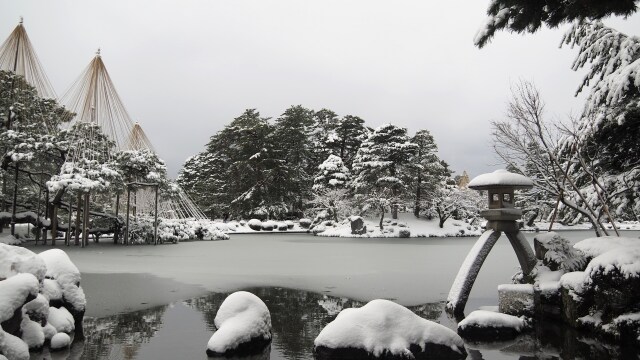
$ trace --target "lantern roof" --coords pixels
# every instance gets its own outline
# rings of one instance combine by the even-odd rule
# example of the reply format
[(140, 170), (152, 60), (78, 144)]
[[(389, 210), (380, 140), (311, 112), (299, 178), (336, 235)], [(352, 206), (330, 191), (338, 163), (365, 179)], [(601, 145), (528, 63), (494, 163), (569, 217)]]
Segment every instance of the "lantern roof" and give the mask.
[(474, 178), (469, 182), (468, 187), (477, 190), (486, 190), (492, 188), (497, 188), (510, 187), (516, 189), (527, 189), (533, 187), (533, 181), (527, 177), (522, 175), (510, 172), (504, 169), (500, 169), (490, 173), (482, 174)]

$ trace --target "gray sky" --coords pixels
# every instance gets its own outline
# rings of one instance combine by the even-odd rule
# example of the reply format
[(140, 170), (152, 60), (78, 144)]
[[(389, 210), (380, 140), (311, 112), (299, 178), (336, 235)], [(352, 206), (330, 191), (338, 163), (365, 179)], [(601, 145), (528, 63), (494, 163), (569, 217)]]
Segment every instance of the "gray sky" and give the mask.
[[(467, 170), (471, 176), (498, 168), (491, 146), (489, 121), (503, 117), (511, 83), (523, 79), (534, 81), (545, 99), (549, 116), (563, 118), (570, 113), (579, 113), (584, 99), (572, 97), (583, 75), (569, 69), (577, 50), (558, 46), (565, 29), (543, 30), (533, 35), (519, 35), (502, 32), (482, 50), (473, 46), (474, 35), (484, 21), (488, 0), (416, 1), (333, 0), (311, 1), (290, 0), (178, 1), (60, 1), (0, 0), (0, 37), (4, 40), (24, 15), (25, 26), (54, 88), (61, 97), (101, 47), (105, 64), (132, 119), (139, 122), (168, 166), (169, 174), (175, 176), (186, 158), (203, 150), (210, 136), (248, 108), (257, 108), (263, 116), (277, 118), (288, 106), (300, 104), (315, 110), (327, 107), (340, 115), (358, 115), (374, 128), (386, 122), (407, 127), (411, 135), (421, 128), (431, 130), (438, 144), (441, 156), (458, 173)], [(613, 19), (605, 22), (628, 34), (640, 34), (640, 15), (626, 20)]]

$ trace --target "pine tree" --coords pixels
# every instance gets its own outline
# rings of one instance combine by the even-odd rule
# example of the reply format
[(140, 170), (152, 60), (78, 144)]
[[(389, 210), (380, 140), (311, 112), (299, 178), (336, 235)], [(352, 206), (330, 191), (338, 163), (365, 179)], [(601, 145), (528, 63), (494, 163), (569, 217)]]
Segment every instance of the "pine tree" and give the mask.
[(414, 197), (414, 215), (418, 218), (421, 210), (422, 197), (436, 191), (441, 181), (443, 175), (444, 169), (437, 154), (437, 146), (431, 133), (427, 130), (419, 130), (411, 140), (417, 147), (415, 156), (411, 162), (413, 173), (413, 180), (412, 185)]
[(388, 123), (378, 128), (363, 142), (354, 159), (352, 170), (354, 174), (353, 187), (355, 192), (363, 196), (369, 207), (374, 207), (381, 211), (380, 227), (382, 227), (386, 207), (392, 207), (393, 218), (397, 218), (397, 206), (400, 199), (407, 189), (407, 185), (411, 179), (406, 167), (416, 153), (417, 146), (411, 142), (407, 134), (407, 130)]
[(273, 184), (275, 188), (275, 194), (290, 212), (298, 213), (302, 211), (304, 202), (310, 197), (310, 190), (313, 180), (309, 172), (310, 165), (314, 163), (309, 142), (310, 133), (314, 122), (314, 112), (297, 104), (289, 108), (276, 120), (275, 129), (271, 136), (274, 146), (275, 156), (281, 163), (273, 170), (277, 180)]
[(519, 33), (526, 32), (534, 33), (544, 24), (551, 28), (557, 28), (561, 23), (586, 20), (598, 20), (612, 15), (623, 16), (629, 16), (637, 11), (636, 0), (609, 0), (605, 1), (591, 0), (522, 1), (504, 0), (492, 0), (487, 10), (488, 17), (484, 26), (478, 32), (475, 39), (476, 46), (483, 47), (493, 37), (498, 30), (506, 30)]
[(313, 187), (314, 197), (311, 202), (315, 207), (316, 210), (324, 211), (337, 222), (341, 216), (348, 216), (351, 206), (350, 195), (348, 189), (350, 178), (350, 173), (340, 158), (334, 155), (329, 155), (327, 159), (318, 167), (319, 171), (315, 178)]
[(363, 141), (366, 139), (369, 134), (369, 130), (364, 126), (364, 120), (359, 117), (350, 115), (347, 115), (339, 119), (332, 134), (327, 140), (327, 148), (330, 149), (331, 153), (341, 158), (347, 167), (351, 167), (354, 158)]

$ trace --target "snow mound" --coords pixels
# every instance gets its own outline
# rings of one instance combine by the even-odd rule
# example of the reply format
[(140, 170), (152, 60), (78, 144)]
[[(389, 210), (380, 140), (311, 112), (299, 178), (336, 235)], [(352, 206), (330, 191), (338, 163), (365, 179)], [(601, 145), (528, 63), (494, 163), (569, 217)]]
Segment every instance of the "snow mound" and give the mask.
[(522, 331), (528, 327), (527, 321), (523, 318), (496, 312), (484, 310), (476, 310), (471, 313), (457, 325), (459, 329), (464, 329), (471, 326), (486, 328), (511, 328), (517, 331)]
[(215, 317), (214, 324), (218, 330), (211, 337), (207, 345), (207, 354), (213, 355), (229, 353), (239, 349), (240, 346), (253, 342), (264, 343), (265, 345), (270, 342), (272, 337), (271, 330), (271, 319), (269, 310), (262, 300), (254, 294), (243, 291), (239, 291), (228, 296), (221, 305)]
[(575, 244), (574, 248), (580, 251), (588, 257), (594, 258), (616, 248), (625, 247), (640, 247), (640, 239), (629, 238), (625, 237), (607, 236), (596, 237), (583, 240)]
[(565, 274), (561, 277), (559, 282), (559, 286), (568, 290), (569, 295), (571, 295), (574, 299), (578, 299), (585, 291), (585, 285), (586, 287), (585, 278), (585, 272), (571, 272)]
[(20, 328), (22, 333), (22, 339), (27, 345), (30, 349), (34, 349), (39, 348), (43, 346), (45, 341), (45, 337), (42, 326), (38, 323), (30, 319), (28, 315), (23, 315), (23, 316)]
[(529, 188), (533, 186), (533, 181), (525, 176), (518, 174), (509, 172), (503, 169), (499, 169), (491, 173), (482, 174), (474, 178), (469, 182), (468, 187), (472, 189), (476, 189), (481, 190), (496, 186), (512, 186), (518, 188)]
[(0, 282), (0, 323), (8, 320), (12, 318), (15, 311), (24, 305), (29, 295), (33, 296), (34, 299), (38, 293), (39, 285), (38, 281), (35, 276), (29, 273), (25, 273), (21, 274), (18, 274)]
[(46, 268), (44, 261), (31, 251), (21, 247), (13, 246), (0, 243), (0, 280), (11, 277), (19, 273), (29, 273), (35, 276), (40, 282), (45, 278)]
[(362, 349), (376, 357), (389, 353), (393, 355), (413, 357), (410, 347), (417, 345), (423, 352), (428, 344), (441, 345), (452, 350), (457, 353), (466, 356), (463, 340), (454, 332), (446, 327), (418, 316), (408, 309), (391, 301), (378, 299), (371, 301), (360, 308), (350, 308), (342, 310), (335, 319), (322, 330), (314, 342), (315, 348), (324, 347), (332, 349)]

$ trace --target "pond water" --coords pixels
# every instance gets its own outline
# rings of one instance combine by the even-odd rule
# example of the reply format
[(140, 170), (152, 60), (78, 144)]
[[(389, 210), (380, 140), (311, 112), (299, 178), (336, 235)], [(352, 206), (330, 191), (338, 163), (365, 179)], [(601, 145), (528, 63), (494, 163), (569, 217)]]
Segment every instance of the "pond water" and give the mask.
[[(387, 298), (403, 304), (420, 316), (455, 329), (457, 323), (443, 312), (446, 296), (460, 264), (477, 238), (371, 239), (330, 239), (299, 235), (274, 235), (234, 235), (230, 241), (184, 243), (174, 246), (112, 247), (100, 244), (86, 249), (69, 248), (67, 252), (83, 273), (83, 284), (88, 300), (84, 341), (76, 341), (72, 349), (56, 358), (91, 359), (206, 359), (206, 343), (214, 330), (213, 323), (218, 307), (229, 293), (240, 289), (249, 290), (264, 300), (271, 312), (274, 338), (271, 347), (259, 359), (312, 359), (313, 339), (343, 308), (358, 307), (375, 298)], [(620, 348), (575, 332), (558, 324), (548, 323), (540, 326), (534, 331), (508, 343), (494, 344), (467, 344), (470, 359), (509, 359), (638, 358), (637, 350)], [(482, 306), (497, 306), (497, 285), (509, 282), (517, 267), (517, 261), (507, 239), (500, 239), (485, 262), (467, 305), (467, 313)], [(562, 232), (573, 242), (593, 235), (590, 231)], [(624, 236), (638, 237), (640, 232), (626, 232)], [(530, 240), (535, 234), (526, 234)]]

